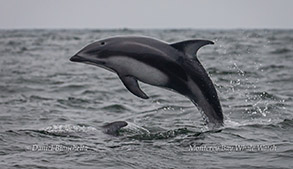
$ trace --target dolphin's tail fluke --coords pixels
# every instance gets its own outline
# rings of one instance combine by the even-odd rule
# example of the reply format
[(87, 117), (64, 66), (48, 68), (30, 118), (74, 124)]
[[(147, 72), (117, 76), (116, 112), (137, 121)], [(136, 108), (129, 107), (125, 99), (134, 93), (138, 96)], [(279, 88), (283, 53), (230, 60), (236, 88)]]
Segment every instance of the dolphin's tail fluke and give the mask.
[(118, 136), (119, 134), (119, 130), (124, 127), (128, 125), (128, 123), (124, 121), (114, 121), (116, 122), (112, 122), (107, 124), (103, 126), (102, 126), (104, 134), (105, 133), (111, 135)]

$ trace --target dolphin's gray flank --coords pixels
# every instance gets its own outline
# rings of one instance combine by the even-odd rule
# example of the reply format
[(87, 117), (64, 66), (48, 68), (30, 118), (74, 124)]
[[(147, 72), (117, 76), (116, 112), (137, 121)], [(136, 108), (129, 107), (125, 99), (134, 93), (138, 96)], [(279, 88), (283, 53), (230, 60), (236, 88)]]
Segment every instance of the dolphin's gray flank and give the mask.
[(208, 118), (208, 121), (216, 126), (221, 126), (223, 123), (223, 117), (222, 110), (215, 87), (214, 86), (206, 71), (197, 58), (196, 54), (199, 48), (208, 44), (213, 44), (213, 42), (206, 40), (190, 40), (169, 44), (162, 41), (147, 37), (133, 36), (119, 36), (100, 40), (88, 45), (78, 52), (77, 54), (70, 58), (71, 61), (92, 64), (109, 70), (118, 74), (119, 77), (129, 91), (140, 98), (147, 99), (148, 97), (139, 87), (137, 80), (152, 85), (165, 88), (179, 93), (187, 97), (198, 107), (203, 111)]

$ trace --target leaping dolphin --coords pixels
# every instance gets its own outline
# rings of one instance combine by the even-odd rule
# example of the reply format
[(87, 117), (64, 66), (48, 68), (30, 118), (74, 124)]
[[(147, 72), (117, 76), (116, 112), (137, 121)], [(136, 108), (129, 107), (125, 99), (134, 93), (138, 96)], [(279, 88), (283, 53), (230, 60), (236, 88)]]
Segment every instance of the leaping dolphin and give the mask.
[(118, 36), (97, 41), (86, 46), (73, 56), (70, 59), (70, 61), (91, 64), (101, 67), (116, 73), (119, 77), (125, 86), (130, 92), (139, 97), (145, 99), (149, 98), (139, 87), (137, 80), (152, 85), (165, 88), (179, 93), (190, 99), (197, 107), (203, 111), (208, 118), (207, 121), (215, 127), (222, 126), (223, 124), (223, 114), (216, 90), (206, 71), (197, 58), (196, 54), (199, 48), (208, 44), (215, 44), (211, 41), (207, 40), (189, 40), (170, 44), (153, 38), (138, 36)]

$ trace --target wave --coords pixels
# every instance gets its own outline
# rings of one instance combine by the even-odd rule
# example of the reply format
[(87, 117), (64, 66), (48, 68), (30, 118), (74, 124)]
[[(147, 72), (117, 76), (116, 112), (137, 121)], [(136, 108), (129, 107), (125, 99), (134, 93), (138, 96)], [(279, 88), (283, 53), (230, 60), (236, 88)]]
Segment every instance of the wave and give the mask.
[(270, 52), (272, 54), (286, 54), (292, 52), (292, 50), (287, 48), (280, 48), (276, 49)]

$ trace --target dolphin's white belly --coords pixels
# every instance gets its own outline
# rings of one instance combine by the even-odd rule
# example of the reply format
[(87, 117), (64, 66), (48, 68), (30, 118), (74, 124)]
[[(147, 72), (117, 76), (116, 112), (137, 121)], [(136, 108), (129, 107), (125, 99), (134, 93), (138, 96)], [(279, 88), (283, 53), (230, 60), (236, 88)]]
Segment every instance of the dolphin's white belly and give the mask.
[(132, 76), (141, 81), (148, 84), (159, 86), (163, 86), (168, 82), (168, 78), (167, 75), (158, 69), (142, 62), (128, 57), (120, 56), (116, 56), (118, 57), (112, 57), (108, 58), (107, 62), (107, 66), (108, 66), (119, 72), (122, 75), (128, 75)]

